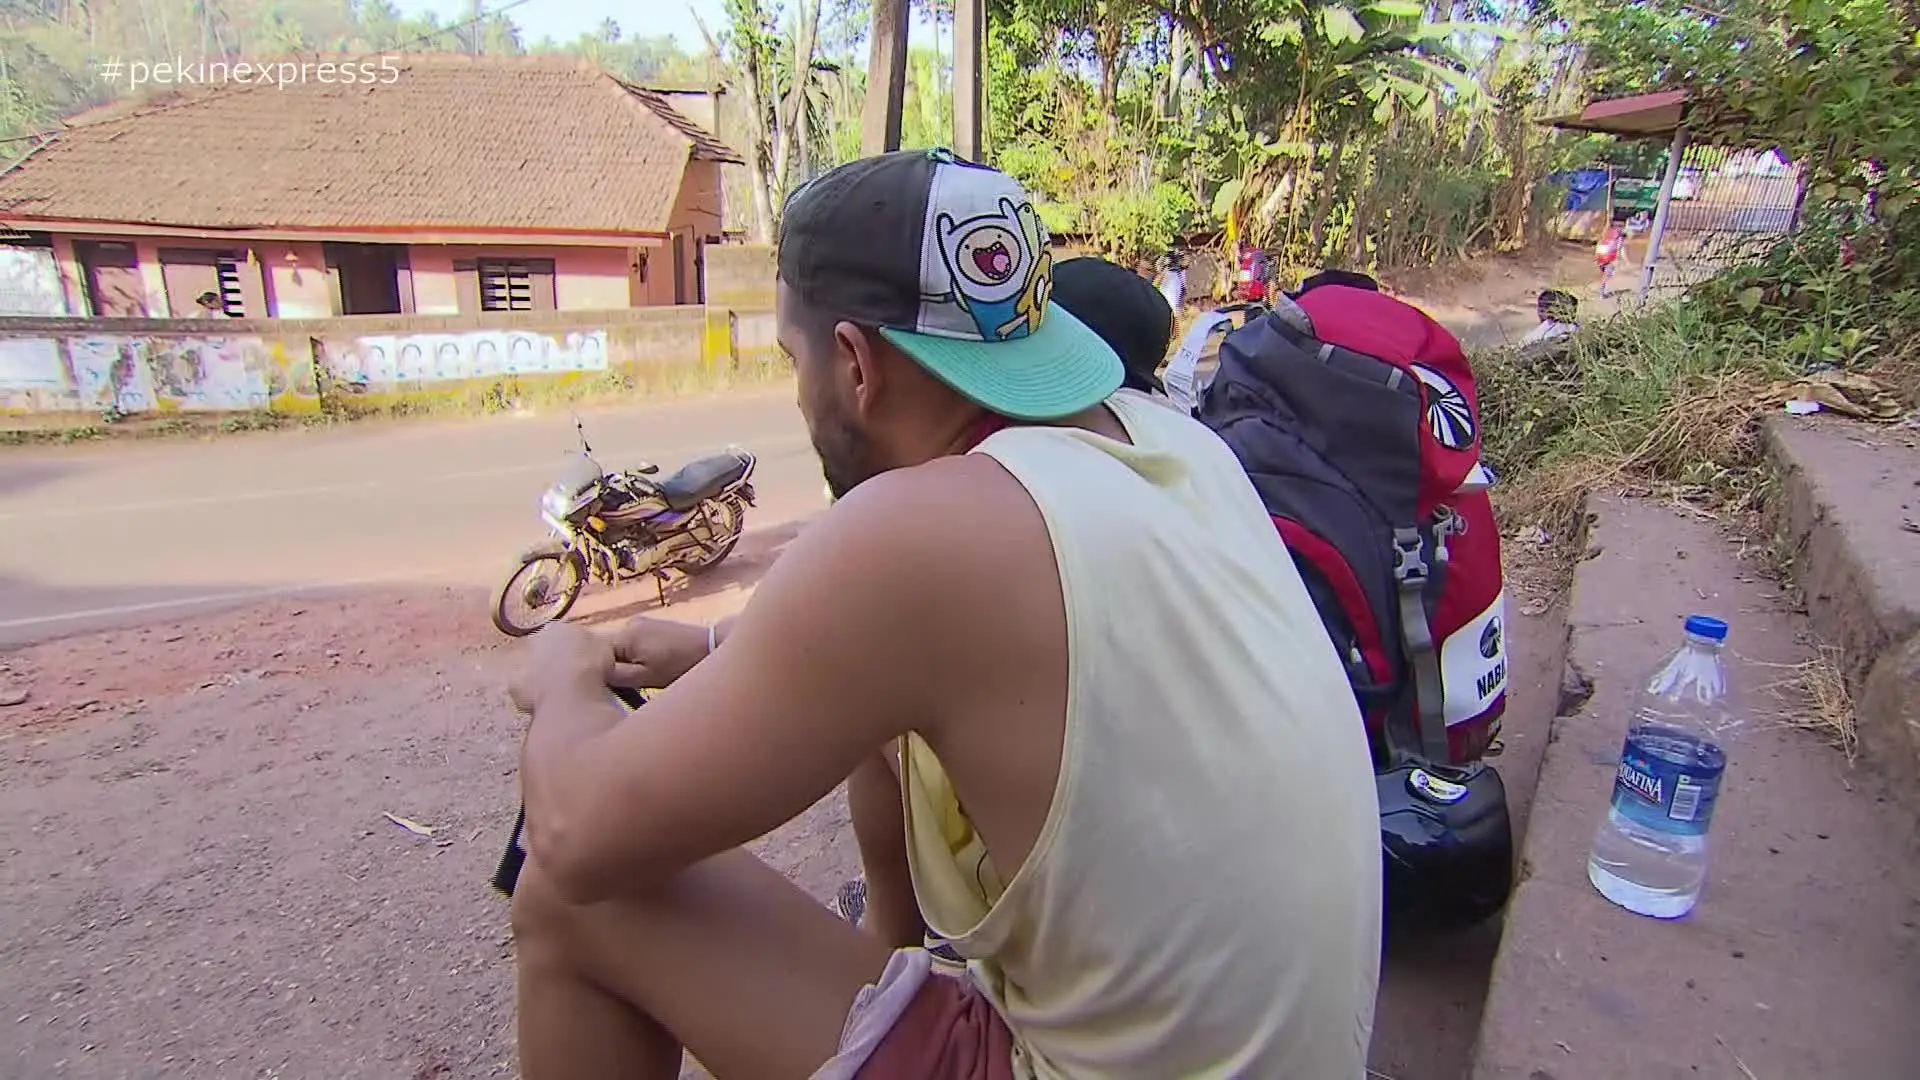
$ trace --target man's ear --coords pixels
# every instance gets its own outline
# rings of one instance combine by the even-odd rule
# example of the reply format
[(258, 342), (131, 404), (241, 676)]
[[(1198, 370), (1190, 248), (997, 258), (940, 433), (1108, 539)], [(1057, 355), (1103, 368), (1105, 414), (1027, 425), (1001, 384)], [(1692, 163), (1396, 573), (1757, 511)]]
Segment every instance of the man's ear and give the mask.
[(877, 332), (843, 320), (834, 327), (835, 363), (841, 377), (847, 380), (847, 388), (855, 410), (864, 418), (872, 413), (885, 386), (885, 347)]

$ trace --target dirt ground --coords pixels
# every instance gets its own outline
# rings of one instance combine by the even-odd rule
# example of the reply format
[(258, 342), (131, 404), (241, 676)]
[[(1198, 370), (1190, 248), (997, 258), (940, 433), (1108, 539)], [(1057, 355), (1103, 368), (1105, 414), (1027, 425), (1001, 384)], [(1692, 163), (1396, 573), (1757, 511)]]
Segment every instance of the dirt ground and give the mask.
[[(0, 1077), (271, 1079), (369, 1077), (433, 1080), (515, 1075), (506, 903), (486, 885), (512, 821), (520, 721), (504, 701), (507, 648), (486, 622), (484, 594), (457, 588), (348, 593), (280, 601), (184, 622), (153, 623), (43, 643), (0, 655), (0, 992)], [(824, 901), (857, 867), (844, 804), (836, 795), (759, 843), (758, 854)], [(1529, 262), (1497, 264), (1428, 303), (1484, 314), (1491, 324), (1529, 326), (1533, 292), (1563, 281), (1576, 255), (1560, 250)], [(725, 574), (668, 613), (703, 620), (737, 608), (779, 543), (751, 536)], [(628, 590), (583, 605), (590, 621), (652, 606)], [(1467, 1028), (1448, 1036), (1464, 1056), (1479, 1005), (1455, 1002)], [(432, 830), (416, 836), (388, 813)]]
[[(280, 604), (219, 617), (60, 642), (6, 658), (12, 679), (33, 689), (30, 705), (0, 710), (0, 894), (9, 916), (0, 952), (0, 1075), (24, 1077), (405, 1077), (414, 1080), (514, 1075), (506, 905), (486, 884), (512, 822), (520, 721), (503, 700), (508, 659), (484, 619), (484, 595), (442, 591)], [(848, 825), (844, 803), (832, 798), (757, 845), (760, 856), (824, 899), (855, 869), (848, 845), (831, 842)], [(422, 837), (385, 818), (389, 813), (433, 830)]]

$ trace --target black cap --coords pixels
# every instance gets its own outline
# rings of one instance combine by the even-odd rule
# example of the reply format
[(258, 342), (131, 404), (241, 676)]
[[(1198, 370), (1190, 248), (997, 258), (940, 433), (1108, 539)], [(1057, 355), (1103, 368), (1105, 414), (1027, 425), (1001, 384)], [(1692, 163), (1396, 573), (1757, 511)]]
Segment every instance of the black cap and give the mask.
[(1054, 267), (1054, 302), (1084, 323), (1118, 353), (1125, 370), (1125, 385), (1133, 389), (1160, 391), (1158, 371), (1170, 348), (1174, 325), (1173, 311), (1161, 292), (1136, 272), (1100, 258), (1086, 257), (1065, 260)]
[(1367, 274), (1338, 269), (1327, 268), (1305, 279), (1295, 295), (1299, 295), (1317, 288), (1328, 285), (1349, 287), (1379, 292), (1378, 282)]

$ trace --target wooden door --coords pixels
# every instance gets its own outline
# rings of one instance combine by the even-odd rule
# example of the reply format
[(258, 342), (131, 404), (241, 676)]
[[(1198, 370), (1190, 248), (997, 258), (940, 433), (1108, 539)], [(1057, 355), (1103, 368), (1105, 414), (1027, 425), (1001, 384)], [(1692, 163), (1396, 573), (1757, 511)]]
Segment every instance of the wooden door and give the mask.
[(95, 317), (142, 318), (148, 315), (145, 285), (136, 250), (131, 243), (111, 241), (92, 241), (76, 240), (74, 247), (81, 265), (91, 314)]

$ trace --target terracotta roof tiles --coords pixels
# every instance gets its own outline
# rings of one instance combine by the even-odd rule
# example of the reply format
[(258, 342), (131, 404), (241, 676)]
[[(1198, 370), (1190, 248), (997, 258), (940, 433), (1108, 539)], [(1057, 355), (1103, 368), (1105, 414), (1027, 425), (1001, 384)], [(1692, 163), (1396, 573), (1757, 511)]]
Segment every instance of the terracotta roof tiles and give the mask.
[(665, 96), (621, 82), (589, 66), (553, 60), (402, 56), (390, 58), (395, 74), (378, 70), (375, 81), (235, 85), (184, 91), (142, 105), (112, 107), (83, 115), (0, 178), (0, 220), (59, 219), (205, 228), (431, 228), (474, 231), (529, 229), (664, 232), (689, 159), (739, 163), (735, 153), (674, 109)]

